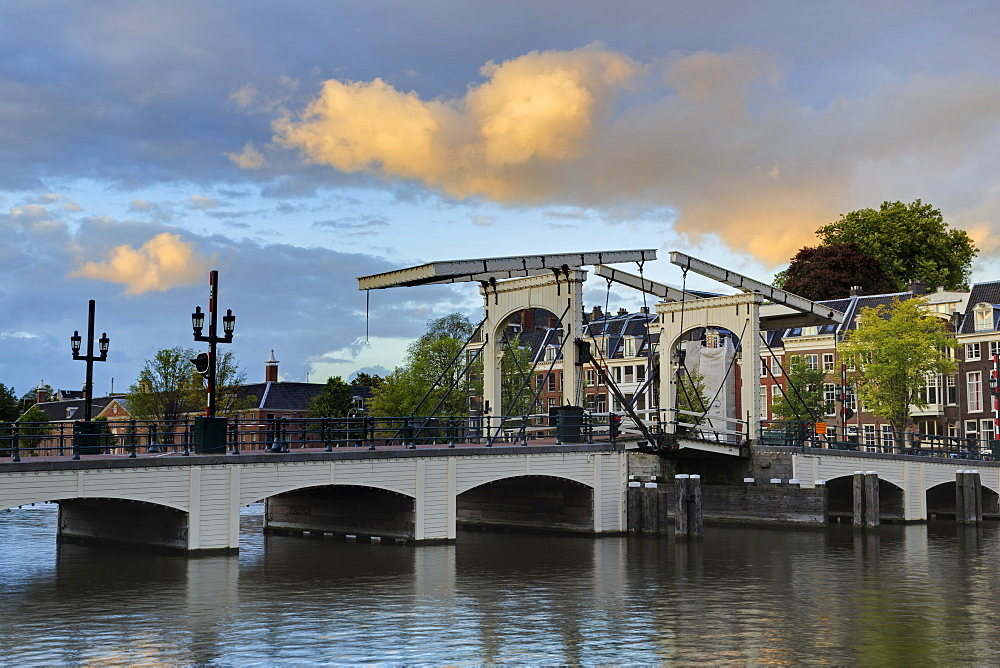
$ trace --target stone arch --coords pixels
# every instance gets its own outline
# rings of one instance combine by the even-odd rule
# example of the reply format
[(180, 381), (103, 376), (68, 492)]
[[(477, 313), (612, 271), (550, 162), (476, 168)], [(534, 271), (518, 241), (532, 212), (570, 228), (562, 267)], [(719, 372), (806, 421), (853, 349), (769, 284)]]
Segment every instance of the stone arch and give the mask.
[[(825, 484), (828, 491), (828, 515), (831, 520), (841, 520), (853, 518), (854, 511), (853, 490), (854, 475), (844, 475), (826, 480)], [(904, 488), (894, 481), (879, 477), (879, 515), (882, 520), (901, 521), (905, 519), (905, 495)]]
[(390, 489), (386, 486), (338, 483), (323, 485), (300, 486), (265, 498), (265, 532), (358, 535), (413, 540), (415, 533), (416, 499), (411, 495)]
[(470, 487), (456, 496), (456, 523), (465, 528), (493, 528), (588, 533), (594, 530), (595, 494), (592, 486), (566, 477), (547, 475), (516, 475), (497, 479)]
[(127, 493), (102, 492), (100, 496), (94, 496), (88, 495), (82, 496), (72, 493), (58, 493), (54, 494), (38, 491), (31, 495), (9, 500), (0, 505), (0, 511), (8, 509), (37, 503), (70, 501), (84, 499), (100, 499), (104, 500), (133, 502), (158, 506), (186, 513), (189, 512), (189, 506), (185, 503), (180, 503), (166, 499)]

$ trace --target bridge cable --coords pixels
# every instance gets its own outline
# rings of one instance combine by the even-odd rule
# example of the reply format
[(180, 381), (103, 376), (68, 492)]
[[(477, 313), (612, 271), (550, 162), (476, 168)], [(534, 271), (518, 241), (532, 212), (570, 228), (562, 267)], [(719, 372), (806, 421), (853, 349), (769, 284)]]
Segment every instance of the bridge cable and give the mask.
[[(480, 322), (472, 333), (467, 339), (464, 345), (460, 347), (456, 354), (434, 382), (417, 405), (411, 412), (409, 417), (414, 417), (419, 409), (438, 385), (462, 354), (466, 352), (466, 348), (473, 339), (481, 330), (487, 319), (485, 318)], [(452, 383), (447, 393), (454, 389), (455, 383)]]
[[(779, 368), (785, 376), (789, 386), (793, 391), (805, 410), (808, 412), (814, 423), (819, 422), (819, 420), (803, 399), (797, 387), (792, 382), (787, 370), (786, 370), (779, 360), (778, 362)], [(774, 358), (777, 359), (777, 357), (766, 340), (763, 333), (758, 333), (764, 342), (765, 346)], [(797, 418), (801, 418), (800, 414), (795, 409), (790, 402), (788, 402)], [(787, 401), (788, 397), (783, 388), (778, 384), (782, 394)], [(771, 375), (777, 384), (778, 381)], [(767, 372), (771, 373), (770, 368)]]

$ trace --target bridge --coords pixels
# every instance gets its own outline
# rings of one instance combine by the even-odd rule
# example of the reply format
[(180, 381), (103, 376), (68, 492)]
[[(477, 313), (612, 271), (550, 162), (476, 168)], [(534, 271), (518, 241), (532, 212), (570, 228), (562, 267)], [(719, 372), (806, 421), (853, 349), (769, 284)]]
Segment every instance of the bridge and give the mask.
[(454, 540), (458, 524), (483, 527), (502, 526), (603, 534), (624, 530), (623, 486), (626, 479), (626, 455), (621, 448), (606, 444), (560, 445), (437, 447), (387, 449), (339, 448), (333, 452), (313, 451), (184, 456), (176, 453), (130, 458), (126, 455), (28, 458), (0, 465), (0, 510), (46, 501), (59, 502), (59, 534), (62, 539), (149, 545), (191, 553), (234, 552), (239, 549), (239, 516), (241, 507), (260, 501), (266, 502), (266, 530), (357, 536), (363, 539), (394, 540), (422, 543)]

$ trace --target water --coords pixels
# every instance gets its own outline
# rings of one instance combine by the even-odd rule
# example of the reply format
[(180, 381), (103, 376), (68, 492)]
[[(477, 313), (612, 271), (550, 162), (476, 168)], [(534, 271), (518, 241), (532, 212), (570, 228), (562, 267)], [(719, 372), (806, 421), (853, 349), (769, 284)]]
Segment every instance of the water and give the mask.
[(748, 529), (708, 526), (703, 541), (680, 542), (670, 538), (574, 538), (507, 534), (462, 533), (455, 545), (424, 547), (349, 543), (261, 535), (260, 506), (245, 509), (240, 556), (197, 559), (55, 543), (56, 505), (40, 505), (0, 514), (0, 662), (6, 665), (99, 664), (103, 665), (392, 664), (826, 664), (903, 665), (1000, 663), (1000, 615), (995, 604), (1000, 588), (1000, 524), (970, 530), (951, 523), (884, 527), (868, 536), (840, 526), (825, 530)]

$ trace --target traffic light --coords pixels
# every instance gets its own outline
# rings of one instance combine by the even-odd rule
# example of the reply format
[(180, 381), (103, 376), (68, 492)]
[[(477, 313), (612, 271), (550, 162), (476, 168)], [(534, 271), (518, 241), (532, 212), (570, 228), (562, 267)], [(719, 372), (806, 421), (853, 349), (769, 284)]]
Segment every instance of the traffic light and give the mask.
[(611, 414), (609, 420), (609, 425), (610, 437), (612, 440), (616, 439), (619, 435), (621, 427), (622, 416), (615, 414)]
[(189, 361), (194, 365), (197, 372), (204, 375), (208, 373), (209, 367), (209, 358), (207, 353), (201, 352), (194, 358)]

